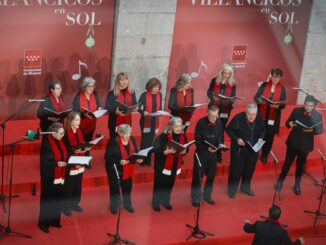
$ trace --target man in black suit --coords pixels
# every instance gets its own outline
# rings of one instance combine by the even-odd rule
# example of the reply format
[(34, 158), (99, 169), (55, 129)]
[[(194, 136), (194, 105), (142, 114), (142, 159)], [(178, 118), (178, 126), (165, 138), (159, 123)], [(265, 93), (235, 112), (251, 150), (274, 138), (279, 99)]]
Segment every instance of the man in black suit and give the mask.
[(280, 191), (282, 187), (284, 179), (285, 179), (292, 164), (296, 157), (296, 164), (295, 181), (294, 192), (297, 196), (301, 194), (300, 181), (301, 183), (301, 177), (304, 171), (304, 166), (309, 152), (313, 151), (314, 145), (314, 135), (322, 134), (323, 128), (322, 115), (314, 109), (317, 103), (316, 99), (312, 95), (307, 95), (304, 102), (304, 107), (296, 108), (294, 109), (286, 122), (286, 127), (292, 129), (287, 139), (286, 143), (287, 147), (286, 156), (282, 169), (281, 173), (275, 186), (276, 191)]
[(251, 189), (251, 180), (255, 170), (258, 154), (251, 146), (254, 146), (258, 141), (263, 140), (265, 128), (263, 119), (261, 115), (257, 113), (258, 109), (256, 104), (247, 104), (246, 111), (235, 115), (227, 127), (226, 131), (231, 139), (231, 157), (228, 184), (228, 194), (230, 198), (234, 198), (241, 178), (242, 178), (241, 191), (242, 192), (250, 196), (254, 196), (255, 194)]
[(254, 239), (251, 245), (285, 245), (292, 244), (297, 245), (304, 244), (304, 239), (301, 237), (293, 242), (290, 238), (286, 230), (282, 226), (279, 222), (279, 220), (281, 213), (281, 209), (277, 205), (273, 205), (269, 210), (269, 218), (266, 219), (266, 221), (257, 221), (253, 224), (250, 224), (250, 220), (246, 220), (243, 228), (246, 233), (255, 233)]

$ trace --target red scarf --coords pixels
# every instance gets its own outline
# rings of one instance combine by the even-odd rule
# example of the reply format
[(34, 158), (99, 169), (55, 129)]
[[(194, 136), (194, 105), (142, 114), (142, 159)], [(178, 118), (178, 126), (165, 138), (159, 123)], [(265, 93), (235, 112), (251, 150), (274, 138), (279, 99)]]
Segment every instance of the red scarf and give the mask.
[[(52, 153), (53, 151), (54, 158), (56, 162), (61, 161), (66, 162), (67, 160), (67, 151), (65, 146), (62, 140), (57, 140), (52, 137), (52, 135), (48, 135), (47, 137), (51, 147)], [(62, 167), (56, 166), (54, 169), (54, 184), (64, 184), (65, 175), (66, 167)]]
[[(230, 105), (232, 102), (228, 100), (225, 99), (215, 100), (214, 104), (220, 108), (219, 113), (225, 113), (229, 114), (230, 112)], [(231, 97), (232, 93), (232, 91), (233, 85), (232, 87), (229, 83), (225, 83), (225, 90), (223, 94), (222, 95), (226, 96)], [(214, 95), (221, 94), (221, 84), (220, 82), (218, 83), (215, 82), (213, 91)]]
[[(162, 173), (166, 175), (171, 175), (174, 159), (175, 155), (173, 154), (168, 154), (166, 157), (165, 163), (164, 164), (164, 168)], [(180, 154), (178, 155), (177, 156), (177, 168), (176, 175), (179, 175), (181, 172), (182, 159), (182, 155)], [(185, 144), (185, 137), (183, 133), (181, 134), (180, 135), (180, 144)], [(173, 140), (172, 135), (168, 133), (167, 135), (168, 141), (169, 141)]]
[[(90, 94), (89, 96), (90, 100), (88, 101), (86, 97), (85, 92), (81, 92), (80, 95), (80, 111), (84, 111), (83, 107), (92, 112), (96, 111), (97, 109), (97, 105), (94, 93)], [(95, 118), (82, 117), (80, 128), (83, 129), (84, 132), (87, 133), (95, 131), (96, 127), (96, 123), (97, 119)]]
[[(186, 94), (184, 96), (183, 90), (179, 91), (177, 91), (177, 107), (178, 109), (182, 109), (186, 106), (191, 106), (192, 104), (192, 91), (190, 88), (186, 90)], [(178, 114), (178, 115), (182, 120), (184, 125), (189, 124), (192, 114), (192, 112), (184, 110), (181, 110)]]
[[(58, 103), (54, 96), (52, 92), (51, 91), (48, 95), (53, 106), (55, 111), (58, 112), (64, 111), (65, 109), (65, 104), (63, 100), (62, 96), (59, 96), (58, 98), (59, 102)], [(63, 124), (64, 123), (64, 119), (62, 118), (59, 122)]]
[[(132, 94), (130, 93), (128, 88), (124, 90), (120, 90), (118, 97), (117, 95), (117, 100), (122, 103), (128, 106), (131, 106), (132, 104)], [(123, 116), (117, 115), (116, 120), (116, 127), (117, 127), (122, 124), (126, 124), (131, 125), (131, 114), (127, 114), (129, 115)]]
[[(267, 103), (261, 103), (259, 107), (259, 111), (264, 119), (275, 121), (277, 114), (277, 108), (273, 108)], [(278, 83), (275, 87), (273, 98), (272, 100), (275, 101), (280, 101), (281, 94), (282, 90), (282, 87), (281, 82), (278, 82)], [(263, 92), (262, 96), (269, 99), (270, 97), (272, 85), (272, 81), (271, 80), (267, 82)], [(268, 106), (269, 108), (269, 114), (268, 118), (266, 118), (267, 110)]]
[[(128, 144), (130, 148), (130, 153), (129, 155), (125, 148), (125, 147), (123, 144), (120, 136), (118, 136), (118, 142), (121, 154), (122, 160), (127, 160), (129, 156), (133, 154), (135, 150), (133, 144), (129, 138)], [(128, 164), (122, 165), (123, 170), (122, 173), (122, 180), (125, 180), (129, 178), (132, 178), (134, 174), (134, 164), (130, 163)]]
[[(145, 111), (149, 112), (150, 113), (155, 112), (159, 110), (161, 106), (161, 97), (159, 92), (155, 94), (156, 102), (156, 107), (153, 111), (152, 109), (153, 105), (152, 97), (152, 93), (149, 91), (146, 92), (145, 107)], [(145, 118), (144, 116), (144, 128), (143, 132), (150, 132), (151, 130), (151, 125), (152, 117), (155, 121), (155, 132), (159, 127), (159, 118), (157, 117), (146, 116)]]
[[(84, 143), (85, 141), (82, 133), (80, 129), (78, 127), (75, 134), (71, 128), (66, 132), (67, 134), (68, 140), (72, 149), (73, 150), (77, 150), (73, 147), (80, 143)], [(70, 165), (70, 171), (75, 171), (82, 172), (84, 171), (79, 168), (78, 170), (75, 165)], [(85, 153), (74, 153), (74, 156), (85, 156)], [(77, 140), (78, 137), (78, 142)]]

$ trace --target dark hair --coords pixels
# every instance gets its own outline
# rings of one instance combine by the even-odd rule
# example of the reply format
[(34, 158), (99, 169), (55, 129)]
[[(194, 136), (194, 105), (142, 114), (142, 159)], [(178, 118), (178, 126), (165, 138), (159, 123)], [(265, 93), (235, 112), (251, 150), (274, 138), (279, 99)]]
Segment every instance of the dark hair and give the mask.
[(146, 84), (146, 90), (151, 91), (154, 87), (159, 86), (159, 90), (161, 90), (162, 86), (161, 82), (156, 78), (154, 77), (150, 79), (149, 79)]
[(79, 112), (75, 112), (73, 111), (69, 113), (66, 119), (65, 125), (65, 129), (68, 130), (71, 128), (71, 123), (76, 117), (77, 116), (81, 117)]
[(57, 122), (53, 123), (49, 126), (48, 131), (49, 132), (53, 132), (57, 133), (60, 128), (63, 128), (63, 125), (61, 123)]
[(210, 102), (208, 105), (207, 109), (210, 111), (214, 111), (214, 112), (219, 110), (218, 105), (217, 107), (214, 103)]
[(276, 220), (280, 218), (281, 214), (281, 210), (279, 206), (275, 205), (273, 205), (269, 210), (269, 218), (273, 219), (277, 219)]
[(317, 102), (317, 101), (314, 96), (310, 95), (307, 95), (305, 98), (304, 103), (311, 102), (313, 102), (316, 106)]
[(56, 80), (54, 80), (48, 85), (49, 93), (50, 91), (55, 89), (55, 85), (59, 84), (62, 88), (61, 82), (60, 84), (60, 81)]
[(272, 76), (275, 75), (282, 77), (283, 73), (281, 69), (279, 68), (273, 68), (270, 73), (271, 73)]

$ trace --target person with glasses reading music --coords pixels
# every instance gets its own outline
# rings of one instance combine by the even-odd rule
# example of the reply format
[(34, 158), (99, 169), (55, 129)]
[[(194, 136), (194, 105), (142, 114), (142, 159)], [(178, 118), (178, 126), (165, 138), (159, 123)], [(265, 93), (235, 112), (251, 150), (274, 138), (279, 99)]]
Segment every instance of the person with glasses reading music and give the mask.
[(265, 122), (266, 133), (264, 139), (266, 141), (262, 148), (261, 157), (261, 162), (266, 163), (273, 144), (275, 133), (276, 135), (279, 131), (281, 115), (281, 110), (285, 109), (286, 95), (286, 91), (283, 85), (281, 80), (283, 72), (280, 68), (276, 68), (271, 70), (271, 78), (266, 82), (262, 83), (254, 97), (254, 99), (258, 106), (259, 112), (263, 118)]

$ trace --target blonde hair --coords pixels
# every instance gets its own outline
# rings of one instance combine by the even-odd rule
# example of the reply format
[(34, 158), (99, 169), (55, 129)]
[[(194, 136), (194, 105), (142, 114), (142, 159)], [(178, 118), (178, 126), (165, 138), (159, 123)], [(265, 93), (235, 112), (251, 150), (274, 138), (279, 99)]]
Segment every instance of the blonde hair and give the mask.
[(123, 80), (128, 80), (128, 84), (127, 88), (131, 94), (132, 92), (133, 94), (133, 90), (130, 87), (130, 83), (128, 77), (126, 73), (121, 72), (117, 75), (113, 89), (113, 92), (115, 96), (118, 96), (120, 92), (120, 87), (119, 89), (120, 83), (120, 81)]
[(234, 75), (234, 71), (231, 65), (227, 64), (223, 64), (222, 68), (220, 69), (217, 77), (216, 80), (217, 83), (221, 83), (223, 79), (223, 72), (230, 72), (230, 75), (227, 81), (225, 82), (227, 83), (231, 86), (234, 86), (235, 84)]
[[(167, 126), (164, 130), (165, 135), (166, 134), (168, 133), (172, 134), (172, 130), (173, 126), (176, 122), (180, 122), (182, 125), (182, 119), (179, 117), (172, 117), (169, 122)], [(183, 133), (183, 130), (182, 131)]]

